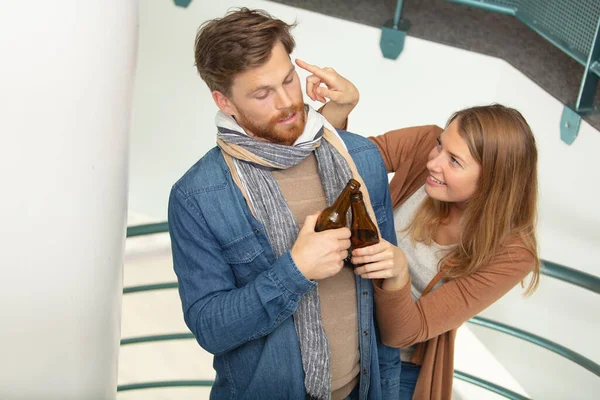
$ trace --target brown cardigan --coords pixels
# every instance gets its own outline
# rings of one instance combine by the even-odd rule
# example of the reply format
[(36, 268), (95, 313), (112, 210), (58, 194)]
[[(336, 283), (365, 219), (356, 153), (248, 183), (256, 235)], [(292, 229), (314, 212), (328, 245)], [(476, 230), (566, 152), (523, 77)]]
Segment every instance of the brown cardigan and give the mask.
[[(404, 288), (394, 291), (383, 291), (380, 283), (375, 282), (375, 296), (376, 312), (383, 343), (395, 347), (406, 347), (417, 344), (417, 348), (410, 361), (422, 366), (413, 400), (446, 400), (452, 397), (454, 346), (457, 327), (492, 304), (527, 276), (532, 270), (534, 258), (529, 252), (520, 247), (510, 246), (497, 253), (488, 266), (467, 277), (447, 281), (431, 292), (425, 292), (415, 304), (410, 293), (410, 281)], [(370, 139), (376, 143), (383, 157), (388, 172), (396, 172), (389, 186), (394, 208), (398, 207), (420, 187), (424, 184), (428, 173), (426, 169), (427, 156), (436, 143), (436, 139), (443, 130), (436, 126), (423, 126), (392, 131)]]

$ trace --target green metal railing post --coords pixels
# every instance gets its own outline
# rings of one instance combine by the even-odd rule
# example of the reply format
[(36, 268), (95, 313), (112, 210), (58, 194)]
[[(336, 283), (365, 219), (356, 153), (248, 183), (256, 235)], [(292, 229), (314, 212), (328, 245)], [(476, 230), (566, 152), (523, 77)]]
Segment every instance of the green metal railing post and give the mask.
[(598, 68), (600, 57), (600, 17), (596, 27), (595, 33), (585, 67), (578, 96), (574, 109), (566, 105), (563, 110), (560, 129), (561, 133), (561, 140), (568, 144), (572, 144), (577, 137), (580, 127), (582, 114), (589, 113), (595, 111), (594, 104), (594, 100), (598, 84)]
[(174, 0), (174, 4), (179, 7), (186, 8), (188, 7), (192, 0)]
[(390, 59), (397, 59), (403, 50), (405, 40), (410, 24), (407, 20), (401, 19), (403, 4), (403, 0), (398, 0), (397, 3), (393, 19), (386, 21), (382, 28), (380, 43), (381, 50), (384, 57)]
[(595, 33), (587, 60), (583, 77), (576, 105), (576, 111), (581, 112), (588, 112), (593, 110), (594, 100), (598, 84), (598, 77), (593, 66), (596, 67), (600, 58), (600, 17), (596, 26)]

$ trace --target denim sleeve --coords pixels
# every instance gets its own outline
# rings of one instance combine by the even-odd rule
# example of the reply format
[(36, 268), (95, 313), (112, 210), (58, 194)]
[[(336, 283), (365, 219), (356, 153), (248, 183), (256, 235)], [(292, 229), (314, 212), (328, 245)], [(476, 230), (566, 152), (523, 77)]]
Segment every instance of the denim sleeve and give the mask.
[(301, 297), (317, 284), (305, 278), (296, 266), (289, 252), (285, 253), (272, 265), (244, 287), (238, 289), (231, 267), (225, 262), (220, 245), (204, 219), (201, 210), (185, 197), (175, 185), (170, 194), (168, 214), (174, 267), (178, 280), (185, 322), (203, 348), (213, 354), (220, 354), (231, 350), (249, 341), (269, 334), (279, 325), (293, 314)]
[[(377, 342), (381, 383), (382, 395), (382, 399), (399, 399), (400, 393), (400, 377), (401, 369), (400, 352), (398, 348), (393, 348), (385, 345), (381, 342), (379, 333), (377, 327)], [(397, 239), (395, 231), (393, 211), (389, 188), (387, 181), (387, 172), (380, 155), (378, 156), (382, 166), (378, 171), (380, 175), (379, 179), (385, 179), (385, 185), (383, 185), (383, 202), (385, 210), (386, 218), (379, 226), (382, 237), (393, 245), (397, 245)], [(377, 320), (375, 317), (375, 324)]]

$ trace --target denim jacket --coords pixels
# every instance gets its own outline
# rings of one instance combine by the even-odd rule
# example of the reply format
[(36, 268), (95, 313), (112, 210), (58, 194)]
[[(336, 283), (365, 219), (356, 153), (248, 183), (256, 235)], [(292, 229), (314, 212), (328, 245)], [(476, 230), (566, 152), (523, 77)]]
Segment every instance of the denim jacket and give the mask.
[[(302, 399), (306, 398), (300, 349), (292, 316), (302, 295), (310, 291), (317, 283), (305, 278), (295, 265), (289, 251), (276, 259), (262, 224), (254, 218), (244, 198), (232, 178), (219, 149), (213, 148), (189, 170), (172, 188), (169, 203), (169, 225), (175, 271), (177, 275), (185, 322), (202, 348), (214, 355), (215, 380), (210, 399)], [(356, 276), (356, 289), (358, 303), (360, 362), (360, 399), (398, 398), (400, 368), (399, 351), (385, 346), (379, 342), (375, 327), (372, 281)], [(383, 238), (395, 245), (396, 241), (386, 169), (377, 147), (364, 137), (341, 131), (341, 135), (367, 187)]]

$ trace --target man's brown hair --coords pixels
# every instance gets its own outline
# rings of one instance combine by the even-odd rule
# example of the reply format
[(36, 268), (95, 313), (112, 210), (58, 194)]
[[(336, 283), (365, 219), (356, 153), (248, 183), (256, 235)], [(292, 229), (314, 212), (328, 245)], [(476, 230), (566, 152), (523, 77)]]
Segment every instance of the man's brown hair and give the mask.
[(251, 10), (247, 8), (231, 11), (224, 17), (211, 20), (203, 24), (198, 31), (195, 42), (195, 64), (201, 77), (206, 83), (211, 91), (217, 90), (227, 96), (236, 75), (246, 71), (263, 65), (269, 60), (273, 46), (280, 40), (289, 55), (295, 47), (295, 42), (290, 31), (296, 24), (288, 24), (272, 16), (263, 10)]

